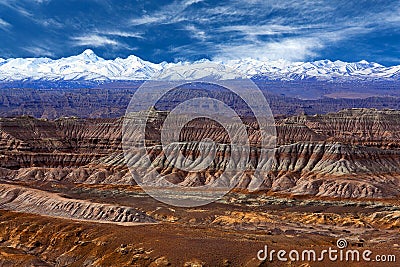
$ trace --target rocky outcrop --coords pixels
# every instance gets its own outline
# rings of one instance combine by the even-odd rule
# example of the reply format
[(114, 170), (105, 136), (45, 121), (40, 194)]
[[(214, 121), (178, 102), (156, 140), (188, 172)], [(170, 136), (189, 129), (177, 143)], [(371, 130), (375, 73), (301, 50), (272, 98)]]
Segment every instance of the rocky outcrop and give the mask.
[(0, 119), (0, 150), (6, 151), (11, 150), (38, 152), (49, 152), (51, 153), (59, 151), (65, 152), (100, 153), (105, 153), (114, 150), (119, 149), (121, 144), (121, 119), (94, 119), (62, 118), (52, 121), (37, 119), (27, 116), (8, 119)]
[(284, 120), (284, 124), (300, 125), (308, 128), (315, 133), (323, 136), (325, 140), (330, 141), (349, 143), (392, 148), (399, 148), (400, 144), (400, 136), (399, 132), (400, 126), (400, 111), (392, 110), (358, 109), (346, 109), (336, 113), (331, 113), (323, 115), (305, 116), (297, 116), (288, 118)]
[(88, 220), (100, 222), (121, 223), (129, 224), (130, 223), (142, 223), (155, 222), (155, 220), (143, 213), (133, 208), (108, 204), (103, 204), (80, 200), (76, 200), (65, 198), (56, 194), (34, 189), (18, 186), (2, 184), (0, 187), (0, 208), (3, 209), (51, 216), (56, 217), (68, 218), (78, 220)]
[[(147, 137), (148, 148), (145, 152), (132, 150), (126, 159), (122, 150), (121, 128), (123, 119), (90, 119), (64, 118), (53, 121), (40, 120), (29, 117), (1, 119), (0, 150), (1, 148), (0, 174), (3, 179), (16, 182), (63, 182), (67, 183), (136, 185), (135, 178), (140, 178), (156, 185), (163, 182), (158, 174), (162, 174), (166, 181), (184, 186), (198, 186), (208, 184), (219, 179), (228, 166), (230, 158), (234, 155), (227, 132), (219, 124), (204, 120), (194, 120), (187, 124), (180, 133), (181, 143), (175, 148), (191, 160), (198, 158), (198, 142), (208, 137), (217, 143), (216, 156), (208, 168), (195, 174), (178, 169), (177, 162), (167, 160), (161, 149), (159, 131), (166, 113), (152, 110)], [(326, 115), (292, 117), (276, 121), (278, 147), (268, 151), (268, 157), (260, 158), (258, 125), (252, 120), (244, 120), (251, 144), (249, 164), (243, 168), (244, 172), (231, 179), (240, 188), (250, 189), (254, 181), (263, 181), (257, 189), (288, 194), (346, 198), (395, 198), (399, 196), (400, 160), (400, 152), (397, 148), (400, 143), (400, 137), (398, 133), (400, 112), (391, 110), (350, 109)], [(148, 154), (153, 162), (153, 172), (146, 168)], [(241, 150), (235, 152), (237, 157), (243, 158)], [(126, 163), (127, 159), (131, 168), (129, 173)]]
[[(321, 143), (297, 143), (297, 144), (282, 146), (269, 152), (270, 156), (263, 159), (258, 158), (260, 151), (254, 150), (248, 168), (238, 169), (234, 173), (242, 175), (234, 180), (240, 188), (247, 188), (251, 186), (252, 181), (261, 180), (260, 190), (264, 190), (292, 194), (347, 198), (397, 198), (400, 194), (400, 151), (339, 144)], [(145, 168), (148, 155), (133, 152), (128, 160), (132, 171), (131, 174), (126, 166), (123, 153), (114, 154), (103, 157), (84, 166), (49, 168), (38, 167), (22, 168), (5, 172), (8, 180), (17, 181), (61, 181), (71, 183), (98, 184), (113, 184), (132, 185), (136, 184), (134, 178), (140, 178), (152, 185), (162, 185), (161, 175), (169, 182), (185, 186), (198, 186), (208, 184), (218, 179), (228, 166), (230, 153), (227, 145), (223, 145), (218, 148), (217, 156), (207, 169), (194, 173), (181, 170), (161, 154), (154, 158), (152, 167)], [(192, 146), (187, 145), (181, 151), (185, 154), (189, 154), (196, 149), (193, 143)], [(158, 154), (162, 147), (153, 147)], [(251, 169), (258, 168), (256, 173)]]

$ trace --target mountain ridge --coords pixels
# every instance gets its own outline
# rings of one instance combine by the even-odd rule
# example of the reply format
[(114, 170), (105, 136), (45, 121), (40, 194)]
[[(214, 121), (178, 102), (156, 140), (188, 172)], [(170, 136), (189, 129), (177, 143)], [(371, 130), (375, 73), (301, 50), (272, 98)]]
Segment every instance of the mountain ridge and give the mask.
[(98, 56), (91, 49), (86, 49), (83, 53), (73, 56), (58, 59), (42, 58), (20, 58), (0, 59), (0, 82), (32, 80), (57, 81), (76, 81), (80, 80), (93, 81), (144, 80), (159, 79), (183, 79), (192, 80), (213, 77), (219, 79), (251, 78), (257, 79), (291, 81), (300, 80), (341, 81), (385, 80), (400, 81), (400, 65), (387, 67), (376, 63), (363, 60), (356, 62), (349, 62), (325, 60), (321, 60), (310, 62), (290, 62), (285, 60), (265, 61), (250, 58), (224, 61), (212, 61), (205, 59), (193, 62), (187, 62), (169, 63), (165, 62), (157, 63), (146, 61), (134, 55), (130, 55), (126, 58), (104, 59)]

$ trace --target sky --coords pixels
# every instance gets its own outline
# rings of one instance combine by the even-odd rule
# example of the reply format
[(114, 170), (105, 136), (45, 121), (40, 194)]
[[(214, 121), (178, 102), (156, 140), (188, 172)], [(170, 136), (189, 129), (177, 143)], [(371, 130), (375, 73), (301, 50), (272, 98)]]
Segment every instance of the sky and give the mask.
[(230, 1), (188, 0), (167, 1), (153, 0), (144, 1), (124, 0), (115, 1), (109, 0), (0, 0), (0, 58), (31, 57), (49, 57), (54, 59), (78, 54), (89, 48), (93, 50), (97, 55), (107, 59), (122, 58), (132, 55), (157, 63), (162, 62), (193, 61), (201, 59), (220, 60), (251, 58), (262, 60), (312, 61), (326, 59), (353, 62), (364, 60), (390, 66), (400, 64), (400, 1), (396, 0), (283, 0), (279, 1), (259, 0), (234, 0)]

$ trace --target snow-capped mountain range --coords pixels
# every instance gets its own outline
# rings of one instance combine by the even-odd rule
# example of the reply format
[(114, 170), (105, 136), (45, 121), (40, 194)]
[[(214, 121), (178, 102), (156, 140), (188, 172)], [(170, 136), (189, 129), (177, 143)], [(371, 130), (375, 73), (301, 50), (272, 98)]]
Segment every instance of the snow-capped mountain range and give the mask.
[(289, 62), (284, 60), (272, 61), (264, 61), (252, 59), (248, 59), (221, 61), (212, 61), (204, 60), (193, 62), (168, 63), (164, 62), (157, 64), (145, 61), (133, 55), (123, 59), (106, 60), (98, 56), (91, 50), (86, 50), (81, 54), (55, 60), (48, 58), (22, 58), (0, 59), (0, 82), (32, 80), (55, 81), (61, 80), (66, 81), (88, 80), (93, 81), (132, 80), (169, 79), (173, 80), (180, 79), (192, 80), (211, 76), (220, 79), (231, 79), (244, 77), (249, 78), (275, 80), (304, 80), (313, 79), (326, 81), (341, 80), (400, 80), (400, 66), (385, 67), (379, 64), (365, 61), (350, 63), (339, 61), (322, 60), (313, 62)]

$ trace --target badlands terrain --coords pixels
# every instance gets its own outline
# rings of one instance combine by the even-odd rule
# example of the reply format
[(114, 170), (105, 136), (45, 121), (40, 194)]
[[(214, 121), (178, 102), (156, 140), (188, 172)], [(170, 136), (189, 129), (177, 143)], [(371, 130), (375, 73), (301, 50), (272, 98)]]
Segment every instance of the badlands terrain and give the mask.
[[(349, 108), (323, 114), (279, 115), (275, 120), (277, 138), (275, 147), (270, 149), (269, 162), (259, 159), (259, 131), (255, 122), (250, 119), (244, 120), (251, 145), (250, 165), (267, 170), (258, 178), (251, 168), (238, 178), (237, 186), (228, 194), (215, 202), (198, 208), (184, 208), (169, 206), (150, 197), (135, 183), (134, 175), (142, 175), (151, 180), (151, 174), (130, 173), (125, 161), (122, 145), (122, 126), (124, 117), (104, 118), (60, 117), (57, 108), (48, 109), (48, 117), (41, 114), (18, 116), (2, 116), (0, 123), (0, 266), (338, 266), (336, 262), (261, 262), (256, 257), (258, 251), (266, 245), (274, 249), (312, 249), (320, 250), (336, 246), (337, 238), (346, 238), (350, 248), (369, 249), (375, 253), (399, 255), (400, 243), (400, 111), (392, 109)], [(223, 168), (227, 153), (220, 152), (229, 142), (229, 138), (221, 126), (205, 120), (194, 120), (187, 124), (180, 133), (183, 155), (196, 155), (196, 142), (209, 138), (218, 143), (220, 151), (210, 168), (195, 174), (179, 170), (160, 153), (159, 127), (169, 112), (153, 109), (143, 112), (151, 117), (146, 138), (147, 150), (158, 170), (172, 183), (188, 187), (205, 185), (218, 177), (218, 171)], [(398, 266), (394, 263), (352, 262), (345, 266)], [(263, 179), (261, 184), (255, 192), (249, 189), (252, 179)], [(140, 165), (141, 157), (132, 157), (131, 161)], [(66, 98), (67, 104), (84, 103)], [(11, 93), (1, 101), (10, 98)], [(59, 104), (50, 102), (53, 107)]]

